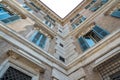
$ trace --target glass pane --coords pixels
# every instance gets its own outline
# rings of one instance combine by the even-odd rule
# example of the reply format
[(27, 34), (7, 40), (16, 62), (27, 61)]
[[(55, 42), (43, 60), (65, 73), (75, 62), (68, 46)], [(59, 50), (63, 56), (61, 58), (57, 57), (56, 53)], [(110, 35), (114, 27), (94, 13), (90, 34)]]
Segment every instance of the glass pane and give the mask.
[(39, 43), (39, 46), (42, 48), (46, 47), (45, 46), (46, 40), (46, 36), (42, 35), (42, 37)]
[(95, 43), (91, 38), (87, 37), (85, 37), (85, 39), (89, 46), (92, 47), (94, 44), (95, 46)]
[(11, 16), (9, 13), (2, 8), (0, 8), (0, 20), (8, 18)]

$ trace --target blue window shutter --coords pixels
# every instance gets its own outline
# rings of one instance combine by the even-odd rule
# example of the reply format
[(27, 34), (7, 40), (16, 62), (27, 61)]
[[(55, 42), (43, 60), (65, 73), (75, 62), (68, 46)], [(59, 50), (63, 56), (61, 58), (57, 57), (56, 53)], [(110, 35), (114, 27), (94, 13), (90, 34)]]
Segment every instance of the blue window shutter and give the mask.
[(118, 9), (114, 11), (111, 15), (111, 16), (115, 17), (120, 18), (120, 9), (119, 11)]
[(93, 29), (94, 32), (102, 39), (109, 34), (109, 32), (103, 29), (96, 25)]
[(83, 37), (80, 37), (78, 40), (80, 44), (80, 46), (84, 52), (86, 50), (90, 47), (89, 46)]

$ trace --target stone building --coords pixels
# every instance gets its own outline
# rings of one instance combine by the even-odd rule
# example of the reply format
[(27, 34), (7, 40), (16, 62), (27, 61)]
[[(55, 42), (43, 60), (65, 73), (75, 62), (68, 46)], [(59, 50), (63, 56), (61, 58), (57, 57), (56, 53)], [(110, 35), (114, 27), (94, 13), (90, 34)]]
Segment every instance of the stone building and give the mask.
[(0, 0), (0, 80), (120, 80), (120, 0), (84, 0), (71, 12), (64, 18), (59, 17), (59, 16), (45, 5), (39, 0)]

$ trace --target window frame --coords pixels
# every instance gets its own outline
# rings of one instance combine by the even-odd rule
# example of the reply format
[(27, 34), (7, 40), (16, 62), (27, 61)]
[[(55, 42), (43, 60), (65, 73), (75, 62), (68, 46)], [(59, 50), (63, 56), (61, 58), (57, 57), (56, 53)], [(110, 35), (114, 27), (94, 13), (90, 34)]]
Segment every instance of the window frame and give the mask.
[[(106, 30), (98, 26), (98, 25), (96, 25), (88, 32), (85, 35), (81, 36), (78, 39), (79, 44), (83, 52), (86, 51), (88, 49), (94, 46), (94, 45), (96, 45), (96, 43), (97, 43), (100, 41), (104, 38), (109, 35), (109, 32)], [(93, 36), (92, 37), (90, 36), (91, 38), (90, 38), (95, 44), (94, 45), (90, 46), (90, 44), (86, 41), (85, 37), (88, 34), (93, 32), (100, 39), (97, 41), (97, 38), (95, 39)], [(102, 35), (101, 32), (107, 33), (105, 35)], [(95, 30), (95, 28), (98, 29), (98, 31), (97, 30)], [(100, 31), (100, 33), (98, 33), (98, 31)], [(101, 35), (103, 36), (101, 37)], [(97, 32), (97, 33), (96, 33)]]
[[(47, 36), (44, 35), (44, 34), (37, 30), (36, 30), (30, 35), (29, 39), (30, 41), (39, 47), (43, 49), (45, 49), (45, 47), (47, 43), (46, 44), (47, 40)], [(32, 41), (36, 38), (35, 37), (39, 32), (40, 35), (36, 42), (34, 42)], [(43, 38), (44, 36), (45, 38), (43, 48), (41, 45), (40, 47), (41, 41)], [(42, 36), (43, 36), (43, 37), (42, 38)]]

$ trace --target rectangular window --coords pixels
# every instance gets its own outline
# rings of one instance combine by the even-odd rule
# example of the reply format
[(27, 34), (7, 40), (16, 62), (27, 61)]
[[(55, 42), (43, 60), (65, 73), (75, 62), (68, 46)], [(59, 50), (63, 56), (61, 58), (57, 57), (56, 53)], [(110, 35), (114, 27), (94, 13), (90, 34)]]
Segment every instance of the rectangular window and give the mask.
[(73, 29), (77, 28), (80, 24), (86, 20), (86, 17), (85, 16), (81, 16), (81, 17), (75, 20), (71, 25)]
[(40, 8), (35, 5), (35, 4), (31, 2), (30, 4), (38, 10), (42, 10)]
[(59, 60), (62, 60), (60, 61), (65, 62), (65, 59), (63, 57), (59, 56)]
[(85, 51), (96, 44), (98, 42), (102, 39), (109, 34), (109, 32), (103, 29), (96, 25), (97, 26), (93, 27), (93, 29), (83, 36), (78, 39), (78, 40), (83, 51)]
[(93, 7), (89, 9), (93, 12), (94, 12), (98, 10), (101, 6), (99, 5), (95, 6), (93, 6)]
[(49, 27), (52, 28), (53, 26), (51, 22), (47, 20), (45, 20), (45, 24)]
[(30, 38), (30, 42), (31, 41), (40, 47), (43, 48), (45, 47), (45, 45), (47, 37), (38, 31), (37, 31), (35, 32), (34, 32)]
[(44, 25), (45, 23), (48, 27), (53, 28), (55, 25), (55, 20), (53, 19), (48, 15), (45, 17)]
[(60, 43), (59, 45), (62, 47), (63, 47), (63, 44)]
[(109, 1), (107, 0), (101, 0), (101, 2), (96, 4), (92, 7), (89, 9), (93, 12), (95, 12), (96, 11), (106, 3)]
[(84, 8), (87, 9), (93, 5), (97, 0), (91, 0), (93, 1)]
[(22, 7), (26, 9), (28, 11), (32, 11), (32, 10), (28, 5), (24, 4)]
[(0, 20), (5, 23), (9, 23), (18, 19), (19, 19), (19, 16), (11, 13), (10, 12), (5, 9), (7, 8), (4, 8), (4, 5), (0, 4)]

